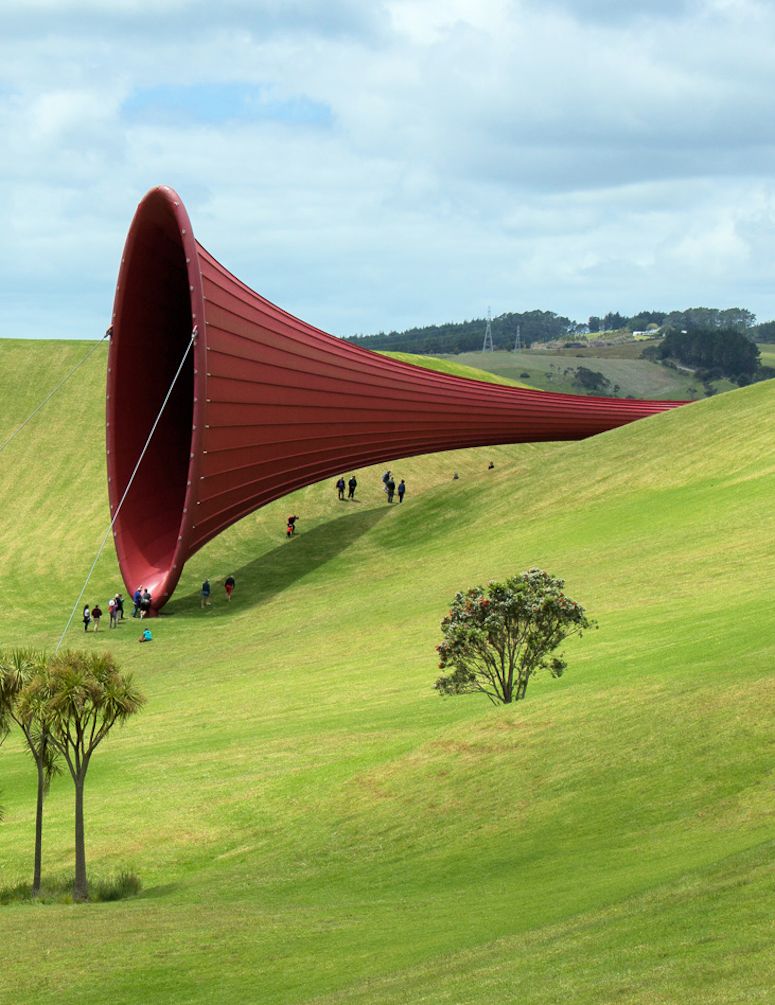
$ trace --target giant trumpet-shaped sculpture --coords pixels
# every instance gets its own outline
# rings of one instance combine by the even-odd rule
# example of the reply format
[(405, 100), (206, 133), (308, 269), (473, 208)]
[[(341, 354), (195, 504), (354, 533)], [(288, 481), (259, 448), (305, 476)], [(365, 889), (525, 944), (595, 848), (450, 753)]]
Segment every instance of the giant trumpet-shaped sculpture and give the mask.
[(127, 235), (116, 292), (108, 370), (107, 439), (110, 504), (115, 514), (160, 407), (193, 334), (193, 343), (115, 522), (114, 535), (122, 575), (130, 593), (140, 584), (150, 589), (156, 610), (172, 595), (186, 560), (215, 535), (257, 508), (300, 487), (348, 469), (415, 454), (500, 443), (580, 439), (675, 406), (681, 402), (604, 399), (532, 391), (472, 381), (414, 367), (368, 351), (320, 331), (264, 299), (232, 275), (196, 242), (182, 200), (168, 187), (152, 189), (140, 203)]

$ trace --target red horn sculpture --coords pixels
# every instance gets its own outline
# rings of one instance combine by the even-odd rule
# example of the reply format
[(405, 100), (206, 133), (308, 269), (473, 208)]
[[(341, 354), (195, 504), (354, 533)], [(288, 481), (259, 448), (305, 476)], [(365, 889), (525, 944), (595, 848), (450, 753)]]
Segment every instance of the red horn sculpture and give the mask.
[(185, 207), (173, 189), (158, 186), (143, 197), (132, 222), (123, 252), (114, 307), (107, 384), (107, 455), (111, 511), (115, 513), (167, 391), (194, 333), (193, 344), (113, 528), (119, 562), (127, 590), (148, 586), (157, 610), (169, 599), (188, 558), (221, 531), (267, 502), (341, 471), (416, 454), (501, 443), (580, 439), (673, 407), (682, 402), (603, 399), (524, 390), (457, 378), (394, 361), (322, 332), (267, 301), (229, 273), (196, 242)]

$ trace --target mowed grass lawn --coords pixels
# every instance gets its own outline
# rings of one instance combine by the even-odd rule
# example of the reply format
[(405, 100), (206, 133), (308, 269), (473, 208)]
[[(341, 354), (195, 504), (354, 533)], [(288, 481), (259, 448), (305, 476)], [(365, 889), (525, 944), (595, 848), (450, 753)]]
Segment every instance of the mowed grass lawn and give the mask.
[[(149, 696), (146, 709), (98, 750), (87, 778), (87, 847), (94, 876), (129, 866), (145, 881), (141, 897), (111, 904), (0, 907), (0, 1001), (49, 1002), (467, 1003), (768, 1002), (773, 984), (773, 739), (775, 618), (768, 591), (775, 557), (773, 385), (768, 382), (690, 406), (581, 443), (503, 447), (390, 462), (410, 488), (403, 506), (386, 506), (377, 470), (359, 471), (358, 503), (339, 503), (332, 483), (313, 486), (240, 522), (192, 559), (149, 647), (137, 645), (137, 621), (85, 638), (76, 624), (67, 642), (112, 650)], [(2, 642), (55, 645), (107, 524), (102, 437), (104, 355), (96, 354), (79, 380), (0, 455)], [(533, 566), (560, 574), (600, 627), (567, 648), (571, 668), (561, 680), (535, 680), (524, 703), (500, 709), (474, 697), (442, 700), (434, 692), (439, 621), (456, 589)], [(31, 872), (35, 772), (14, 737), (0, 751), (0, 870), (5, 884)], [(86, 346), (0, 342), (0, 440)], [(71, 785), (58, 778), (48, 799), (43, 864), (51, 876), (71, 869)], [(105, 554), (86, 597), (104, 602), (118, 585), (115, 558)], [(212, 609), (201, 612), (196, 591), (205, 574), (217, 584)], [(234, 602), (227, 606), (219, 583), (232, 571), (238, 579)], [(284, 540), (284, 516), (300, 513), (298, 538)]]

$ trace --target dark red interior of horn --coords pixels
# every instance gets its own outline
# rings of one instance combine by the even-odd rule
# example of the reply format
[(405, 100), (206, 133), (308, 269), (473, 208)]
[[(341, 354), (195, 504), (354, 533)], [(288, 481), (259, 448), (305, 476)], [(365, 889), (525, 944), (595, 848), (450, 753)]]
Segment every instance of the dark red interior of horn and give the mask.
[[(178, 211), (186, 212), (168, 189), (154, 190), (140, 205), (129, 232), (119, 277), (111, 345), (108, 402), (108, 448), (111, 508), (115, 513), (189, 342), (193, 327), (191, 289), (184, 236), (191, 233)], [(194, 387), (194, 352), (189, 351), (115, 524), (117, 548), (128, 591), (145, 585), (159, 601), (165, 589), (165, 580), (177, 550), (186, 495), (192, 438)]]

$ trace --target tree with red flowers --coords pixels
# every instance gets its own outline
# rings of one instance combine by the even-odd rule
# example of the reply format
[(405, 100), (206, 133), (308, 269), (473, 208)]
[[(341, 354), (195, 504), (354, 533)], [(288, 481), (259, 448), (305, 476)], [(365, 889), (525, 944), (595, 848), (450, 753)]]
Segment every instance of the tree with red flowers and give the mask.
[(442, 696), (482, 692), (495, 704), (508, 704), (524, 698), (529, 681), (539, 671), (546, 670), (555, 678), (560, 677), (568, 665), (561, 655), (552, 655), (566, 638), (576, 635), (595, 625), (587, 618), (584, 608), (565, 594), (563, 581), (540, 569), (534, 568), (501, 582), (492, 581), (485, 587), (477, 586), (456, 594), (448, 615), (440, 622), (444, 641), (437, 647), (440, 668), (452, 671), (436, 679), (435, 688)]

